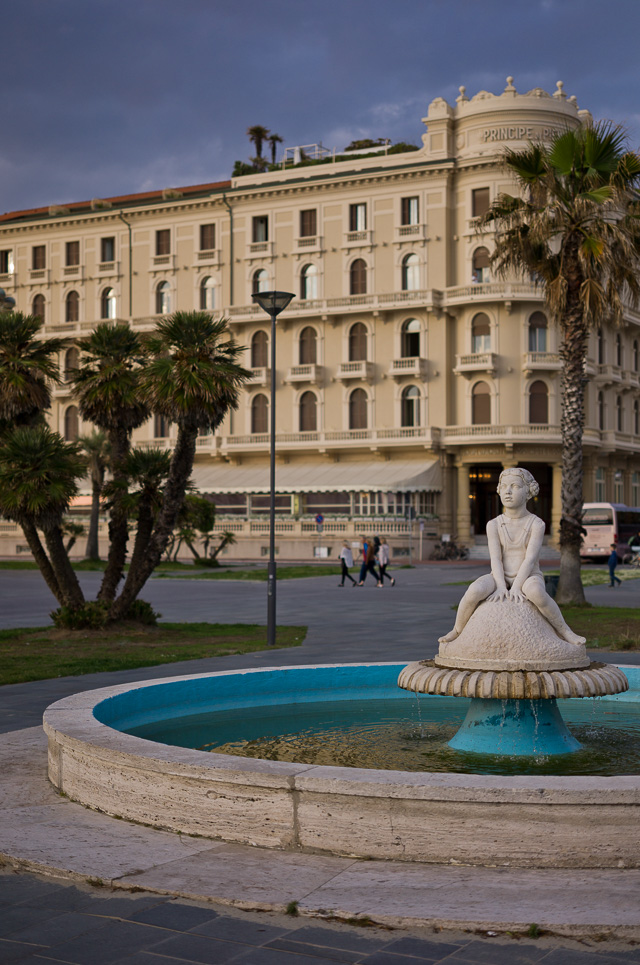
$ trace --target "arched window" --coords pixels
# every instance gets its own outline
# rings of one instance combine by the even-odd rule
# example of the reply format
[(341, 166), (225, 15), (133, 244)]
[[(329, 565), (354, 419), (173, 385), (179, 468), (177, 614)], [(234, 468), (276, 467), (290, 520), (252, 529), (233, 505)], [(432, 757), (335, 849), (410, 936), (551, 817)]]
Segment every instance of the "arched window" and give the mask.
[(43, 323), (45, 320), (45, 298), (43, 294), (38, 294), (33, 298), (32, 307), (32, 314), (39, 317)]
[(601, 431), (605, 429), (605, 409), (604, 396), (602, 391), (600, 391), (597, 397), (598, 419), (598, 427)]
[(623, 363), (622, 341), (620, 333), (616, 333), (615, 341), (616, 351), (616, 366), (621, 367)]
[(472, 389), (472, 424), (477, 425), (489, 425), (491, 422), (491, 397), (489, 385), (485, 382), (481, 381), (475, 384)]
[(316, 364), (317, 360), (317, 335), (315, 329), (310, 326), (306, 326), (300, 334), (299, 343), (299, 361), (301, 365), (312, 364)]
[(367, 416), (367, 393), (361, 388), (354, 389), (349, 398), (349, 429), (366, 429), (368, 421)]
[(624, 416), (623, 401), (622, 396), (618, 395), (616, 398), (616, 428), (618, 432), (624, 432)]
[(79, 321), (79, 305), (80, 301), (78, 291), (72, 291), (67, 294), (65, 305), (65, 316), (66, 322), (75, 322)]
[(364, 259), (358, 258), (353, 261), (350, 268), (350, 295), (366, 294), (367, 289), (367, 267)]
[(351, 328), (349, 332), (349, 361), (365, 361), (367, 358), (367, 330), (365, 325), (360, 322), (356, 322)]
[(401, 333), (401, 357), (406, 358), (414, 358), (420, 356), (420, 335), (421, 327), (420, 322), (416, 319), (411, 319), (403, 322)]
[(420, 274), (419, 259), (416, 254), (408, 254), (403, 258), (402, 265), (401, 286), (403, 291), (414, 291), (420, 289)]
[(72, 371), (78, 368), (79, 362), (79, 352), (77, 348), (73, 347), (66, 351), (64, 359), (64, 377), (66, 382), (68, 382)]
[(251, 342), (251, 368), (268, 368), (268, 337), (267, 332), (262, 329), (254, 333)]
[(269, 277), (266, 269), (259, 269), (253, 274), (252, 283), (252, 295), (260, 292), (269, 291)]
[(490, 280), (489, 274), (490, 262), (488, 249), (484, 247), (477, 248), (473, 254), (472, 267), (472, 282), (477, 283), (484, 283)]
[(267, 396), (263, 394), (259, 394), (254, 397), (251, 404), (251, 433), (256, 434), (261, 433), (263, 434), (268, 432), (268, 401)]
[(299, 407), (299, 426), (301, 432), (313, 432), (317, 430), (317, 400), (315, 394), (310, 391), (305, 391), (300, 398)]
[(101, 319), (116, 319), (116, 296), (114, 290), (111, 288), (107, 288), (103, 290), (101, 297)]
[(318, 298), (318, 271), (316, 266), (312, 264), (307, 264), (302, 269), (300, 275), (300, 285), (301, 299), (305, 300)]
[(539, 380), (532, 383), (529, 390), (529, 422), (532, 424), (548, 424), (548, 387), (543, 381)]
[(200, 309), (206, 311), (214, 311), (216, 307), (216, 283), (214, 278), (207, 276), (202, 281), (200, 285)]
[(78, 415), (78, 410), (76, 406), (72, 405), (67, 408), (64, 417), (64, 437), (67, 442), (73, 442), (77, 441), (79, 432)]
[(634, 402), (633, 410), (634, 428), (634, 433), (636, 436), (640, 434), (640, 405), (637, 399)]
[(529, 321), (529, 336), (528, 343), (530, 352), (547, 352), (547, 335), (548, 325), (546, 316), (541, 312), (534, 312)]
[(154, 438), (167, 438), (169, 435), (169, 421), (163, 414), (154, 414)]
[(598, 364), (604, 364), (605, 360), (605, 345), (603, 332), (601, 328), (598, 328), (596, 333), (597, 349), (597, 360)]
[(170, 284), (166, 281), (161, 281), (156, 288), (156, 314), (169, 314), (171, 310), (170, 297)]
[(420, 392), (417, 386), (412, 385), (405, 388), (402, 393), (401, 402), (401, 423), (402, 427), (416, 427), (420, 425)]
[(479, 313), (472, 319), (472, 340), (471, 349), (472, 353), (482, 353), (491, 351), (491, 329), (489, 317), (484, 313)]
[(633, 371), (638, 373), (640, 360), (638, 340), (634, 340), (633, 345)]

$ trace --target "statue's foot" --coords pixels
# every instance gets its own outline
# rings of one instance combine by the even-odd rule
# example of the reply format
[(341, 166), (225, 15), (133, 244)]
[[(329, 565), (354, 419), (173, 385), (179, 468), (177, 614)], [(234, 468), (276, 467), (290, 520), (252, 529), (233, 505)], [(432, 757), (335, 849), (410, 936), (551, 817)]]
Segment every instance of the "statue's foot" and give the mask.
[(439, 638), (438, 641), (441, 644), (445, 644), (453, 641), (459, 636), (459, 632), (454, 627), (449, 633)]
[(559, 636), (566, 641), (575, 645), (582, 645), (586, 643), (586, 638), (575, 633), (568, 627), (562, 629), (557, 631)]

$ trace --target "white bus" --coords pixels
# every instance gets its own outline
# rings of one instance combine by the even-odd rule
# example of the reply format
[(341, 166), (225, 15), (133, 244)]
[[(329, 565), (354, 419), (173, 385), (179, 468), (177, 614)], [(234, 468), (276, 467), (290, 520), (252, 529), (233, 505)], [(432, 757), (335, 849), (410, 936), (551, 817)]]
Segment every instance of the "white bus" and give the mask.
[(611, 552), (611, 544), (616, 542), (619, 559), (623, 558), (629, 553), (628, 544), (629, 539), (640, 532), (640, 508), (629, 507), (623, 504), (609, 503), (585, 503), (583, 509), (583, 526), (586, 531), (581, 548), (581, 559), (586, 560), (606, 560)]

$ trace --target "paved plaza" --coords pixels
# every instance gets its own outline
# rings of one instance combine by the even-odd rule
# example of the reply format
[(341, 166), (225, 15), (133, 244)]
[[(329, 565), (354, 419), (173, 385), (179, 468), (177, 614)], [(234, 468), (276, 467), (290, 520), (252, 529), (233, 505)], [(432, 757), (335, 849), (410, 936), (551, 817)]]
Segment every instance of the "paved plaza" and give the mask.
[[(341, 962), (393, 965), (427, 962), (574, 965), (640, 962), (640, 947), (629, 940), (640, 936), (638, 909), (639, 872), (528, 871), (408, 866), (398, 862), (363, 862), (344, 858), (263, 851), (173, 835), (116, 821), (60, 799), (45, 781), (41, 713), (49, 703), (71, 693), (116, 683), (218, 669), (340, 662), (401, 661), (434, 656), (437, 636), (450, 628), (462, 585), (449, 585), (474, 578), (480, 571), (475, 564), (443, 564), (396, 571), (396, 587), (337, 588), (337, 575), (282, 582), (278, 588), (278, 623), (309, 626), (303, 647), (5, 687), (0, 690), (0, 732), (4, 733), (0, 765), (6, 780), (1, 802), (0, 852), (23, 855), (16, 871), (7, 866), (0, 874), (0, 962), (48, 962), (136, 964), (241, 962), (250, 965), (305, 965)], [(142, 594), (169, 620), (232, 622), (266, 622), (266, 584), (153, 579)], [(563, 910), (576, 925), (576, 939), (546, 935), (537, 939), (470, 933), (452, 926), (420, 927), (418, 919), (441, 920), (461, 899), (468, 903), (470, 921), (504, 921), (512, 905), (525, 923), (561, 921)], [(37, 572), (0, 572), (3, 626), (46, 625), (53, 602)], [(284, 916), (281, 909), (294, 894), (303, 914), (318, 906), (319, 895), (325, 896), (328, 909), (346, 907), (354, 914), (385, 922), (385, 904), (407, 909), (386, 929)], [(58, 857), (49, 865), (143, 890), (134, 894), (27, 873), (29, 867), (41, 870), (46, 855)], [(614, 591), (605, 586), (587, 589), (589, 602), (635, 607), (640, 584), (633, 581)], [(223, 888), (233, 905), (171, 896), (216, 897)], [(639, 664), (640, 654), (606, 655), (606, 659)], [(81, 578), (89, 592), (98, 585), (100, 574), (86, 573)], [(92, 856), (102, 875), (83, 866)], [(171, 888), (170, 869), (182, 885)], [(604, 923), (599, 937), (590, 926)]]

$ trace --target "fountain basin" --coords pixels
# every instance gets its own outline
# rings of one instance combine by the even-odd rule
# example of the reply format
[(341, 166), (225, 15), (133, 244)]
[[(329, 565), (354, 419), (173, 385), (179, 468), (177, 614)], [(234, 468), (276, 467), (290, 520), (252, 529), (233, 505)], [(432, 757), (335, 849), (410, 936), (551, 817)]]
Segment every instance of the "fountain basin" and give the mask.
[[(273, 848), (422, 862), (533, 867), (640, 867), (640, 842), (636, 833), (640, 807), (640, 776), (582, 777), (474, 775), (371, 770), (290, 763), (235, 757), (160, 744), (122, 733), (117, 729), (154, 719), (160, 712), (166, 717), (209, 707), (346, 699), (358, 696), (407, 699), (396, 683), (402, 663), (238, 671), (154, 680), (82, 693), (50, 705), (44, 716), (49, 743), (49, 777), (53, 784), (75, 801), (112, 815), (179, 832)], [(627, 674), (632, 688), (640, 687), (640, 672), (631, 668)], [(616, 699), (640, 699), (635, 689)]]

